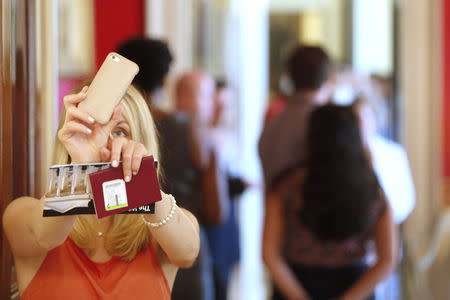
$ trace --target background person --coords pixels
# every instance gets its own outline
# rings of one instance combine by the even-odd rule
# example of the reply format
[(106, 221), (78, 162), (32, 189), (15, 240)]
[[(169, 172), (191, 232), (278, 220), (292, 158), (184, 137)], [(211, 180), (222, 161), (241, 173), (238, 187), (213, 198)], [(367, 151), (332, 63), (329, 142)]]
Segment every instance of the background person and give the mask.
[(236, 215), (238, 211), (238, 201), (240, 196), (246, 189), (249, 185), (237, 172), (238, 158), (239, 152), (237, 135), (233, 124), (235, 120), (235, 113), (231, 89), (224, 80), (216, 80), (214, 113), (209, 131), (215, 148), (218, 154), (220, 168), (227, 181), (227, 187), (225, 195), (229, 209), (229, 213), (222, 224), (205, 227), (209, 247), (211, 252), (214, 280), (215, 300), (227, 299), (231, 276), (237, 273), (240, 256), (239, 228)]
[(258, 147), (264, 178), (266, 192), (270, 190), (274, 180), (277, 177), (285, 170), (297, 164), (305, 161), (305, 142), (306, 126), (310, 112), (316, 107), (325, 103), (328, 99), (331, 92), (328, 82), (331, 75), (331, 62), (328, 55), (321, 47), (315, 46), (297, 46), (292, 52), (288, 59), (286, 66), (288, 77), (294, 87), (294, 91), (290, 97), (286, 108), (270, 120), (264, 128), (260, 138)]
[[(372, 293), (377, 284), (389, 275), (395, 266), (397, 248), (395, 228), (391, 210), (371, 166), (360, 135), (359, 121), (352, 107), (326, 105), (315, 110), (310, 117), (307, 134), (307, 164), (292, 169), (279, 177), (273, 189), (267, 194), (264, 224), (263, 247), (263, 257), (274, 284), (274, 293), (272, 299), (312, 299), (316, 300), (337, 299), (374, 299)], [(374, 240), (376, 246), (377, 260), (375, 264), (369, 267), (365, 264), (368, 240)]]

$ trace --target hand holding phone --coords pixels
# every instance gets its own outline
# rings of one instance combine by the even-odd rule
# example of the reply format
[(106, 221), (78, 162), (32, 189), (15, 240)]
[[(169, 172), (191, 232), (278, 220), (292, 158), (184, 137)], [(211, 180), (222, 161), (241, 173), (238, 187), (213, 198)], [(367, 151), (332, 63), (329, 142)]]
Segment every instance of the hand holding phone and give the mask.
[(77, 108), (85, 99), (85, 93), (89, 87), (84, 87), (80, 93), (65, 96), (64, 99), (65, 111), (66, 111), (64, 124), (58, 132), (58, 139), (63, 144), (69, 155), (73, 163), (87, 163), (100, 161), (100, 149), (107, 146), (111, 130), (116, 126), (119, 121), (123, 106), (120, 104), (115, 107), (110, 121), (105, 125), (97, 123), (90, 115)]
[(138, 72), (140, 68), (135, 63), (116, 53), (113, 52), (108, 54), (105, 60), (93, 80), (87, 92), (86, 99), (78, 105), (79, 109), (93, 117), (99, 124), (106, 124), (111, 119), (114, 109), (124, 95), (127, 89)]

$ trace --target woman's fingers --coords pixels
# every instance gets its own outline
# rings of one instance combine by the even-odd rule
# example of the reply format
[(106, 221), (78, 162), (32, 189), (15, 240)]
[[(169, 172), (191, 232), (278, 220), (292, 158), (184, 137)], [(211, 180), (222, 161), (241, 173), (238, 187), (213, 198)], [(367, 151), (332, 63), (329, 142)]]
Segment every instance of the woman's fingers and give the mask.
[(66, 117), (66, 122), (76, 119), (80, 120), (88, 124), (94, 124), (96, 120), (87, 113), (80, 110), (76, 107), (75, 106), (71, 106), (67, 108)]
[(88, 86), (84, 86), (80, 92), (82, 94), (86, 94), (88, 90)]
[(122, 153), (122, 165), (124, 178), (127, 183), (131, 180), (132, 172), (131, 168), (132, 160), (136, 143), (132, 141), (130, 141), (124, 145)]
[(66, 95), (63, 99), (64, 104), (67, 110), (70, 107), (75, 105), (82, 101), (86, 98), (87, 86), (86, 86), (77, 94)]
[(71, 137), (72, 135), (77, 133), (80, 134), (91, 134), (92, 130), (86, 126), (80, 123), (73, 121), (69, 121), (59, 130), (58, 135), (59, 139), (62, 141), (66, 140), (66, 139)]
[[(111, 139), (110, 148), (110, 159), (113, 167), (117, 167), (121, 158), (122, 161), (123, 175), (126, 182), (131, 181), (133, 175), (135, 175), (138, 173), (143, 157), (147, 154), (147, 150), (143, 144), (135, 142), (122, 137), (116, 137)], [(105, 158), (107, 154), (105, 150)]]
[(77, 104), (81, 102), (86, 98), (87, 86), (85, 86), (78, 94), (74, 94), (68, 95), (64, 97), (64, 103), (66, 110), (66, 116), (65, 121), (66, 123), (71, 121), (77, 119), (87, 124), (94, 124), (96, 120), (87, 113), (82, 111), (77, 108)]
[(142, 159), (147, 153), (147, 149), (141, 144), (136, 144), (132, 158), (131, 165), (131, 170), (133, 175), (137, 175), (138, 172), (142, 161)]
[(123, 145), (128, 142), (127, 141), (125, 138), (117, 137), (111, 139), (111, 162), (113, 167), (117, 167), (119, 164), (119, 163), (121, 156)]

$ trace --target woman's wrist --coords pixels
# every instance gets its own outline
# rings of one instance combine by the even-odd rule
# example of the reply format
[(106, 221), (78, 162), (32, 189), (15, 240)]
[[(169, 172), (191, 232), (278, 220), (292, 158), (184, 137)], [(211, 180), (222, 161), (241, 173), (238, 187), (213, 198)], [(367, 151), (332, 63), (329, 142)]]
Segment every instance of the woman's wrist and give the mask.
[[(171, 195), (167, 195), (163, 193), (162, 194), (162, 200), (155, 203), (155, 213), (153, 214), (148, 214), (144, 215), (144, 220), (150, 223), (154, 223), (155, 224), (167, 219), (170, 214), (175, 212), (176, 206), (176, 202), (171, 200), (173, 197)], [(168, 222), (171, 220), (167, 220)]]

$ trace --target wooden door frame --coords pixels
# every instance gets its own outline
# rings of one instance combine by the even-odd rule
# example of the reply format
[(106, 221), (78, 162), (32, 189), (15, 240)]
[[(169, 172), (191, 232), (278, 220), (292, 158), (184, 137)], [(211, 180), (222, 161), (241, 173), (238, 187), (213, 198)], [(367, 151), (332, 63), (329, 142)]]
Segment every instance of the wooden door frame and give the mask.
[[(35, 66), (36, 62), (35, 25), (36, 2), (24, 0), (5, 0), (0, 7), (0, 27), (3, 38), (0, 48), (0, 82), (0, 173), (3, 177), (0, 181), (0, 216), (2, 216), (5, 208), (15, 198), (26, 195), (33, 195), (35, 190), (34, 179), (34, 169), (33, 154), (38, 147), (35, 142), (30, 142), (36, 131), (36, 123), (35, 114), (31, 113), (36, 93)], [(0, 299), (10, 299), (12, 294), (18, 295), (17, 285), (12, 277), (12, 259), (8, 244), (1, 224), (0, 229)]]
[[(12, 179), (13, 179), (12, 164), (12, 92), (10, 54), (11, 36), (3, 33), (11, 33), (11, 16), (5, 12), (11, 11), (11, 1), (5, 1), (0, 7), (0, 32), (3, 37), (3, 44), (0, 48), (0, 64), (2, 67), (0, 71), (0, 79), (1, 83), (0, 88), (0, 171), (2, 178), (0, 181), (0, 191), (2, 196), (0, 199), (0, 212), (2, 215), (5, 208), (12, 199), (13, 186)], [(1, 225), (0, 242), (0, 261), (1, 265), (0, 272), (0, 299), (9, 299), (10, 295), (11, 259), (11, 255), (7, 241), (3, 233), (3, 225)]]

